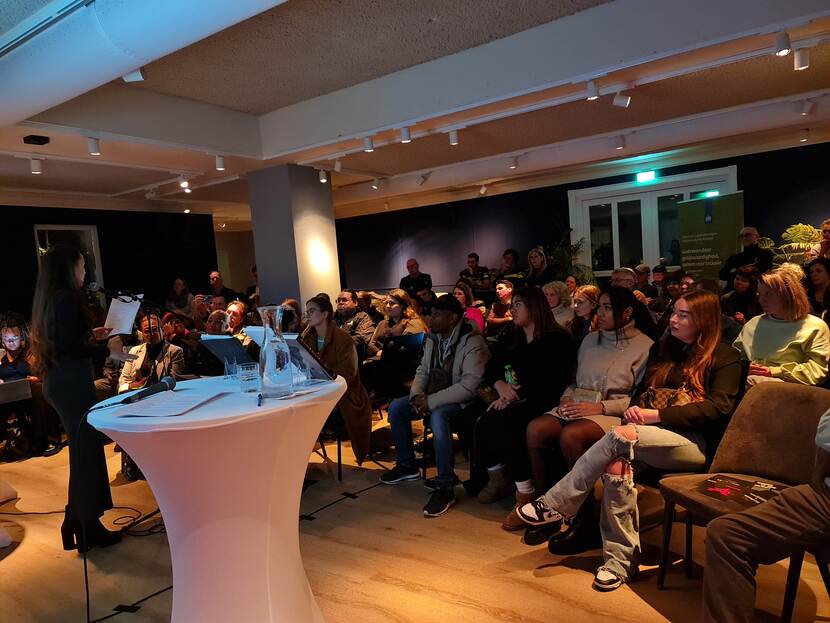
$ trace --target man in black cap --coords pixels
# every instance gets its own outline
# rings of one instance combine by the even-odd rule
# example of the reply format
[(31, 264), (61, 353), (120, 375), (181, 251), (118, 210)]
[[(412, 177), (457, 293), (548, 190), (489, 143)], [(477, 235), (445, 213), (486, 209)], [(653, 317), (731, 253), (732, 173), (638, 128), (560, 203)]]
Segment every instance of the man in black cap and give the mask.
[(379, 477), (382, 483), (392, 485), (421, 478), (415, 458), (411, 425), (412, 420), (424, 418), (433, 433), (434, 450), (438, 475), (430, 484), (434, 491), (423, 510), (426, 517), (436, 517), (445, 513), (456, 501), (454, 490), (455, 480), (451, 420), (469, 403), (475, 399), (490, 355), (484, 339), (473, 331), (472, 326), (464, 321), (464, 310), (459, 301), (450, 295), (442, 295), (431, 308), (431, 331), (425, 343), (423, 356), (415, 375), (409, 396), (396, 399), (389, 405), (388, 416), (397, 453), (396, 466)]

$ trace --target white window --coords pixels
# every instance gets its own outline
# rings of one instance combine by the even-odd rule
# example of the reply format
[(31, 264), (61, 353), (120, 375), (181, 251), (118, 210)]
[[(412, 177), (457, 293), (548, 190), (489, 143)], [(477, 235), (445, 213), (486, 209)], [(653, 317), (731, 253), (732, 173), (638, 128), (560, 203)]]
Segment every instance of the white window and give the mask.
[(713, 194), (725, 194), (737, 191), (737, 166), (659, 178), (645, 183), (633, 182), (569, 191), (569, 211), (572, 242), (584, 239), (583, 251), (577, 261), (591, 267), (597, 276), (609, 276), (614, 267), (631, 266), (643, 262), (653, 267), (664, 257), (671, 270), (679, 268), (680, 260), (679, 202)]

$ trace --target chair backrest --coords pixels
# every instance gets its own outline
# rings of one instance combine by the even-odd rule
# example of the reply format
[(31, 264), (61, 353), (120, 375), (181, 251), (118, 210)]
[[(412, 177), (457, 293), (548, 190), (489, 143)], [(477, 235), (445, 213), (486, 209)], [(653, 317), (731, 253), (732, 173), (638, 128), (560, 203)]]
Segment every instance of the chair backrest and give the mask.
[(748, 474), (793, 485), (810, 483), (812, 477), (815, 455), (815, 435), (820, 417), (830, 409), (830, 390), (793, 383), (763, 382), (749, 389), (733, 415), (715, 455), (710, 472)]
[(425, 333), (418, 333), (416, 334), (403, 335), (388, 338), (383, 345), (381, 360), (385, 363), (399, 363), (407, 365), (418, 365), (422, 356)]
[(28, 380), (22, 379), (20, 380), (10, 381), (0, 384), (0, 404), (15, 402), (31, 398), (31, 388)]

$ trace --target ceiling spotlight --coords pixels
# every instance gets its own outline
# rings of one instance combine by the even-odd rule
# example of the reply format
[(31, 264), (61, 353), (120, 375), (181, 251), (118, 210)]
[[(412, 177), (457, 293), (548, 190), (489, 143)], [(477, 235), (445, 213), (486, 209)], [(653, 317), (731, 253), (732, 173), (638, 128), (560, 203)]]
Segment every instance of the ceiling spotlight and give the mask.
[(419, 176), (416, 181), (416, 184), (420, 186), (424, 185), (428, 180), (433, 172), (428, 172)]
[(179, 186), (182, 188), (188, 188), (189, 186), (189, 182), (188, 180), (184, 178), (180, 178), (179, 182)]
[(102, 155), (101, 154), (99, 138), (89, 137), (87, 139), (88, 151), (89, 155), (96, 156)]
[(487, 187), (486, 185), (482, 185), (479, 190), (479, 194), (481, 195), (485, 195), (487, 192)]
[(183, 189), (186, 194), (190, 194), (192, 193), (192, 189), (190, 187), (187, 187)]
[(403, 144), (407, 144), (411, 142), (411, 138), (410, 131), (408, 127), (403, 127), (400, 131), (400, 142)]
[(185, 214), (189, 214), (191, 212), (190, 208), (187, 208), (183, 210), (184, 215)]
[(151, 188), (145, 195), (145, 199), (150, 200), (157, 198), (157, 192), (156, 188)]
[(459, 141), (458, 134), (458, 130), (454, 129), (449, 131), (449, 144), (452, 146), (458, 145)]
[(338, 173), (342, 171), (342, 162), (340, 158), (336, 158), (338, 159), (335, 159), (334, 167), (334, 171)]
[(374, 190), (378, 190), (379, 188), (380, 183), (378, 179), (376, 178), (372, 180), (371, 187)]
[(799, 138), (799, 142), (803, 143), (808, 141), (809, 137), (809, 129), (805, 129), (800, 130)]
[(808, 69), (810, 65), (809, 50), (808, 48), (804, 48), (795, 51), (794, 56), (794, 71), (800, 71)]
[(786, 31), (780, 31), (776, 38), (775, 45), (775, 55), (781, 57), (785, 56), (789, 54), (791, 50), (791, 44), (789, 36)]
[(226, 223), (224, 222), (220, 224), (220, 228), (224, 229), (225, 227), (226, 229)]
[(36, 175), (42, 174), (42, 165), (41, 160), (37, 159), (30, 159), (30, 170), (31, 174)]
[(133, 82), (139, 82), (144, 80), (144, 76), (142, 71), (140, 68), (136, 70), (123, 75), (122, 78), (123, 81), (128, 83)]
[(509, 165), (509, 169), (513, 170), (519, 168), (519, 161), (518, 156), (514, 156), (511, 160)]
[(599, 95), (598, 89), (596, 83), (592, 80), (587, 83), (587, 101), (593, 101), (598, 99)]
[(374, 150), (373, 140), (371, 136), (363, 138), (363, 151), (367, 153), (372, 153)]
[(327, 176), (327, 172), (323, 169), (319, 169), (319, 179), (320, 183), (325, 184), (328, 180)]
[(215, 155), (215, 171), (225, 171), (225, 159), (223, 155)]
[(621, 150), (625, 148), (626, 146), (626, 141), (624, 136), (622, 135), (621, 135), (615, 138), (615, 149), (617, 150)]
[(631, 98), (630, 96), (621, 94), (622, 93), (617, 93), (614, 97), (612, 102), (614, 106), (624, 108), (628, 108), (630, 104)]
[(801, 116), (805, 116), (809, 115), (813, 113), (816, 107), (816, 103), (810, 100), (806, 100), (799, 105), (797, 104), (798, 111)]

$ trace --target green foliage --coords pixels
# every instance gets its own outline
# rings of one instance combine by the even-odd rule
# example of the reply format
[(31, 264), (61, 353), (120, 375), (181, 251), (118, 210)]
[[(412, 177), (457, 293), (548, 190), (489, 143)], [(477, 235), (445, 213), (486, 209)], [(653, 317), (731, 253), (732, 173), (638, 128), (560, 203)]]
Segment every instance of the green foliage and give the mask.
[(774, 264), (777, 266), (787, 262), (801, 264), (806, 261), (806, 252), (813, 246), (821, 241), (821, 231), (809, 224), (798, 223), (790, 226), (782, 234), (783, 243), (776, 247), (774, 241), (768, 238), (759, 238), (759, 246), (772, 250)]
[(821, 242), (821, 231), (809, 224), (798, 223), (792, 225), (786, 229), (782, 235), (782, 239), (788, 243), (799, 243), (809, 245), (815, 244)]

